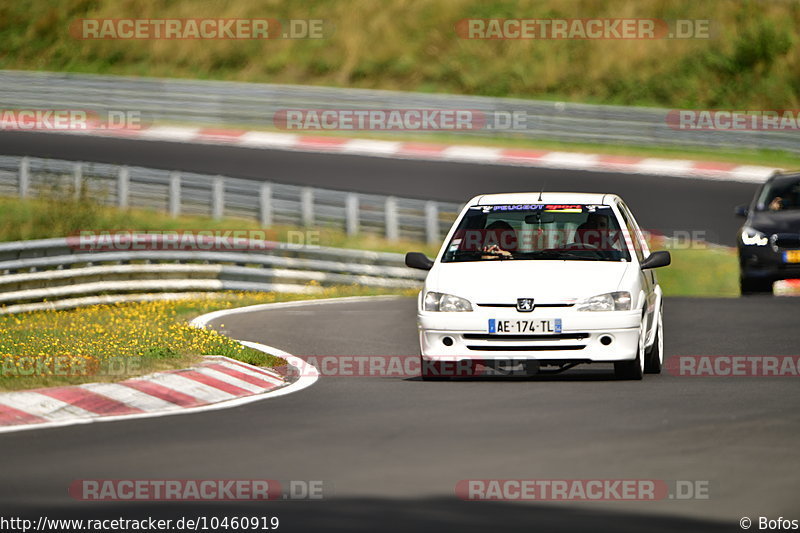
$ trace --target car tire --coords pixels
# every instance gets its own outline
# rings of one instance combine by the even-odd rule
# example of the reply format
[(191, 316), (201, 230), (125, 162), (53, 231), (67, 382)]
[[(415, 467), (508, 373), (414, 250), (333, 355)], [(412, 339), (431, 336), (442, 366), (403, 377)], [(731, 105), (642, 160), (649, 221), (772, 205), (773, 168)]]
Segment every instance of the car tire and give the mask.
[(657, 318), (658, 322), (656, 328), (656, 334), (653, 344), (646, 354), (644, 372), (652, 374), (660, 374), (661, 372), (663, 360), (663, 309), (659, 311)]
[(751, 278), (740, 278), (740, 290), (742, 295), (771, 294), (773, 291), (772, 284), (773, 286), (773, 281), (769, 279)]
[(442, 367), (439, 363), (428, 361), (427, 363), (420, 355), (420, 376), (423, 381), (446, 381), (448, 378), (442, 375)]
[(643, 362), (644, 356), (644, 330), (645, 320), (642, 316), (642, 323), (640, 327), (639, 344), (636, 358), (633, 360), (618, 361), (614, 362), (614, 367), (615, 375), (618, 379), (631, 380), (643, 380), (644, 366)]

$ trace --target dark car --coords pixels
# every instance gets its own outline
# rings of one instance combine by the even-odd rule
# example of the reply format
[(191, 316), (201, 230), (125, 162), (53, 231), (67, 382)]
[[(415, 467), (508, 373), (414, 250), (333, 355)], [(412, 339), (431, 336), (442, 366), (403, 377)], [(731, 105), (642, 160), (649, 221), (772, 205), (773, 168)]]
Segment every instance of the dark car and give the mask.
[(742, 294), (770, 293), (774, 282), (779, 280), (800, 278), (800, 171), (790, 173), (776, 173), (765, 182), (758, 190), (749, 206), (740, 206), (736, 208), (736, 214), (746, 218), (737, 241), (740, 265), (740, 285)]

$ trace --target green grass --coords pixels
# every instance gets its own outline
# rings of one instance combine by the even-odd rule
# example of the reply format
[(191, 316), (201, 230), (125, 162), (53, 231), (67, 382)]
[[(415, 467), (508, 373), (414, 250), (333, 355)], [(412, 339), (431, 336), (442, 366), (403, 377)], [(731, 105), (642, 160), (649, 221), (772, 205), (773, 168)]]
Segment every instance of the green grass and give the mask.
[(81, 231), (111, 231), (116, 230), (137, 231), (204, 230), (260, 230), (265, 232), (268, 240), (287, 242), (290, 235), (296, 237), (298, 231), (311, 231), (316, 244), (324, 246), (403, 253), (411, 249), (435, 254), (439, 247), (407, 240), (389, 241), (378, 235), (367, 234), (351, 237), (341, 230), (327, 227), (309, 228), (282, 226), (263, 228), (254, 220), (239, 218), (225, 218), (218, 220), (200, 216), (182, 216), (175, 218), (154, 210), (138, 209), (121, 210), (117, 208), (102, 206), (90, 200), (64, 200), (64, 195), (46, 192), (39, 198), (21, 200), (16, 198), (0, 197), (0, 241), (11, 241), (63, 237), (76, 234)]
[[(800, 51), (796, 29), (800, 24), (800, 4), (793, 1), (721, 0), (702, 2), (691, 0), (613, 0), (602, 2), (586, 0), (308, 0), (218, 0), (174, 1), (33, 0), (0, 4), (0, 68), (358, 87), (634, 105), (652, 105), (676, 108), (800, 108)], [(456, 37), (455, 24), (463, 18), (621, 18), (710, 19), (713, 37), (706, 39), (656, 40), (468, 40)], [(228, 18), (325, 19), (327, 34), (325, 39), (232, 40), (79, 40), (70, 36), (70, 25), (80, 18), (195, 18), (200, 17)]]
[(714, 247), (691, 249), (671, 249), (672, 265), (657, 270), (658, 280), (666, 296), (713, 297), (738, 297), (740, 294), (738, 282), (739, 269), (737, 255), (734, 249)]

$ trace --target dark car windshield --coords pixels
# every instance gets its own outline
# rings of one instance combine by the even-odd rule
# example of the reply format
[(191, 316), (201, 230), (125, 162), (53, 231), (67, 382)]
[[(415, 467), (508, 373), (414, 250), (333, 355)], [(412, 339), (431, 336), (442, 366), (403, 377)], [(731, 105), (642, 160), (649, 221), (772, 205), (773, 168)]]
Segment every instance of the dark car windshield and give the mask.
[(630, 256), (625, 237), (610, 206), (581, 204), (503, 204), (505, 205), (471, 206), (447, 246), (442, 262), (501, 260), (559, 260), (604, 261), (630, 261)]
[(765, 185), (757, 201), (756, 210), (761, 211), (771, 211), (800, 210), (800, 178), (778, 178)]

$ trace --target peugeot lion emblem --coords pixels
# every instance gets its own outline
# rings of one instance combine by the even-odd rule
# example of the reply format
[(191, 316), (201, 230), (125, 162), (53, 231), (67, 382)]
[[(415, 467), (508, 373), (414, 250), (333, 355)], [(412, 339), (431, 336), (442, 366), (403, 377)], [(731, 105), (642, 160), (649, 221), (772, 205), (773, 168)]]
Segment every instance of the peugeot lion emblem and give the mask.
[(530, 312), (534, 310), (534, 298), (517, 298), (517, 310), (521, 312)]

